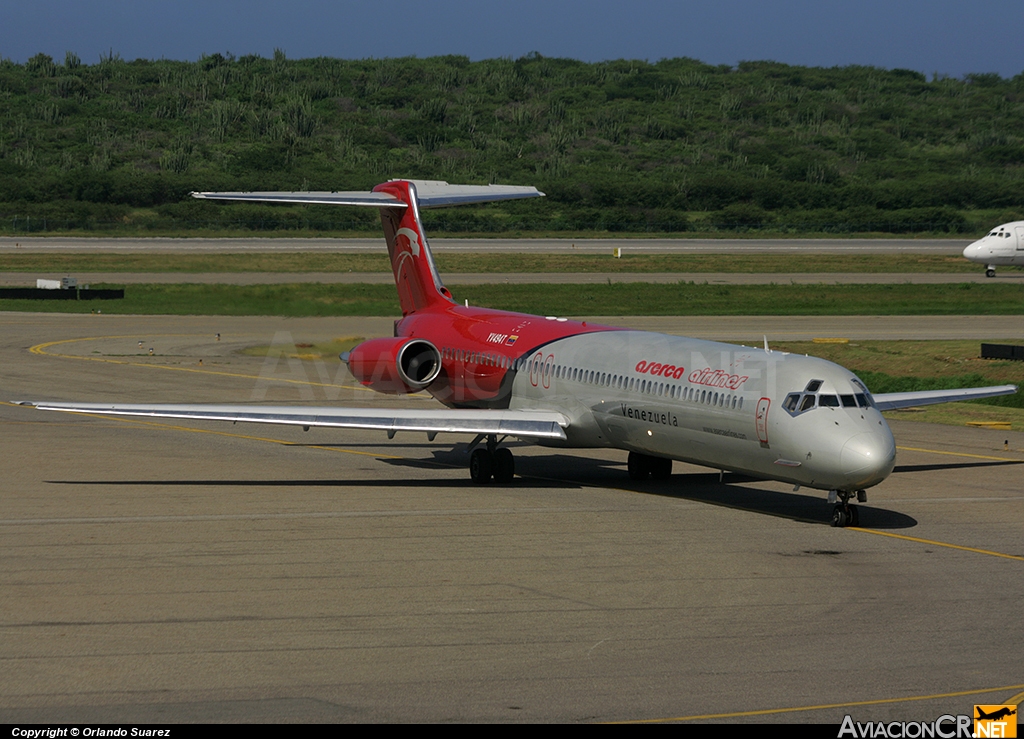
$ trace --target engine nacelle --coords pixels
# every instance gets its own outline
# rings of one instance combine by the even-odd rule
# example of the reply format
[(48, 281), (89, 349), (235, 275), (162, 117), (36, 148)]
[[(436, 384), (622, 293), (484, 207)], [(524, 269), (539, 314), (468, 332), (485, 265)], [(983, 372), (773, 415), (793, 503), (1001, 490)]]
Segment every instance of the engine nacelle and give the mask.
[(374, 339), (364, 342), (350, 351), (347, 362), (351, 373), (361, 384), (379, 392), (391, 394), (402, 394), (415, 392), (425, 389), (436, 379), (441, 369), (441, 356), (439, 350), (428, 341), (403, 337)]

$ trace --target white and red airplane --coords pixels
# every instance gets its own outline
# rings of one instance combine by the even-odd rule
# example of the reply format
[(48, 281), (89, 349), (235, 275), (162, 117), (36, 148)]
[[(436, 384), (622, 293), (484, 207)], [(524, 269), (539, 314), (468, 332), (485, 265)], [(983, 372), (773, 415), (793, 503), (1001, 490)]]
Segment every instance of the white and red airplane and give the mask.
[(986, 277), (995, 277), (997, 266), (1003, 266), (1024, 265), (1024, 221), (1017, 221), (1000, 225), (978, 240), (967, 246), (963, 252), (963, 256), (970, 261), (986, 265)]
[(365, 341), (344, 357), (354, 378), (369, 388), (392, 395), (426, 390), (446, 407), (430, 410), (247, 405), (188, 405), (24, 402), (45, 410), (347, 428), (426, 432), (430, 439), (440, 432), (476, 435), (468, 465), (474, 482), (509, 481), (514, 477), (514, 456), (502, 443), (507, 436), (563, 448), (617, 448), (628, 452), (628, 473), (633, 479), (668, 478), (675, 460), (829, 491), (833, 526), (856, 525), (859, 516), (850, 499), (866, 500), (865, 489), (883, 481), (894, 468), (895, 444), (882, 410), (1014, 393), (1016, 386), (872, 395), (852, 372), (826, 360), (750, 347), (460, 305), (440, 281), (421, 223), (419, 209), (542, 196), (534, 187), (448, 185), (444, 182), (395, 180), (376, 186), (372, 192), (288, 193), (193, 193), (206, 199), (369, 206), (379, 208), (403, 315), (395, 324), (394, 336)]

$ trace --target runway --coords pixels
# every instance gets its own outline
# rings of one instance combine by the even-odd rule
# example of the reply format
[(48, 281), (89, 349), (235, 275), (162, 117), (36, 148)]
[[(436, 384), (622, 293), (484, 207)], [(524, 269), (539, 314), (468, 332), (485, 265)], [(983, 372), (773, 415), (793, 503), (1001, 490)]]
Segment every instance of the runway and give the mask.
[[(1024, 597), (1024, 495), (1019, 490), (1024, 434), (896, 422), (897, 469), (862, 509), (863, 529), (832, 529), (823, 492), (748, 481), (677, 463), (671, 483), (630, 483), (623, 453), (515, 447), (520, 476), (512, 485), (478, 488), (469, 483), (460, 439), (345, 432), (72, 416), (1, 404), (0, 542), (0, 722), (356, 721), (565, 722), (701, 720), (774, 722), (930, 721), (945, 713), (970, 713), (973, 703), (1002, 703), (1024, 691), (1018, 605)], [(355, 387), (341, 364), (265, 360), (236, 353), (245, 346), (391, 333), (386, 319), (296, 319), (0, 314), (3, 399), (131, 400), (425, 405), (433, 401), (380, 396)], [(760, 335), (765, 319), (675, 319), (689, 334)], [(837, 318), (772, 319), (779, 334), (833, 334)]]
[[(960, 255), (972, 239), (696, 239), (577, 239), (571, 238), (495, 239), (434, 238), (429, 241), (433, 252), (586, 253), (610, 254), (617, 247), (628, 253), (678, 253), (682, 254), (733, 253), (938, 254)], [(344, 239), (324, 238), (177, 238), (116, 238), (94, 237), (0, 237), (0, 254), (17, 252), (90, 253), (104, 252), (123, 253), (248, 253), (296, 251), (349, 253), (380, 252), (385, 248), (383, 238)]]

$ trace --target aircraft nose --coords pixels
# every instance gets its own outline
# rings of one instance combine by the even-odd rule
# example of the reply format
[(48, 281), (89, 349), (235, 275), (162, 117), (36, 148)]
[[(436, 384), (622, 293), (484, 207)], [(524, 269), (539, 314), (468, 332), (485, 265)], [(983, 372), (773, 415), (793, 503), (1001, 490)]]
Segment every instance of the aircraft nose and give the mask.
[(976, 258), (980, 250), (980, 242), (974, 242), (966, 247), (963, 252), (963, 256), (968, 259)]
[(891, 433), (865, 432), (851, 437), (842, 448), (840, 459), (842, 471), (850, 486), (862, 488), (877, 484), (887, 477), (893, 469), (895, 460), (895, 443)]

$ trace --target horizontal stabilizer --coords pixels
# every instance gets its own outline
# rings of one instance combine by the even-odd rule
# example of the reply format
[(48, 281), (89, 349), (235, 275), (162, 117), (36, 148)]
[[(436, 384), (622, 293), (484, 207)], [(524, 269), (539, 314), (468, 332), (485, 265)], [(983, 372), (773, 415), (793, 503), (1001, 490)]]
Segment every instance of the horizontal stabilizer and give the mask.
[(884, 411), (889, 410), (967, 400), (979, 399), (1011, 394), (1017, 392), (1017, 386), (1013, 385), (996, 386), (973, 388), (879, 394), (872, 396), (878, 409)]
[(314, 427), (350, 428), (386, 431), (390, 433), (412, 431), (435, 433), (499, 434), (535, 439), (567, 439), (563, 429), (569, 425), (568, 419), (560, 413), (548, 411), (452, 409), (427, 410), (291, 406), (151, 404), (61, 403), (18, 401), (19, 405), (28, 405), (44, 410), (110, 415), (258, 423)]
[[(194, 198), (239, 201), (360, 206), (406, 208), (408, 204), (388, 192), (338, 191), (334, 192), (195, 192), (191, 193)], [(452, 185), (442, 181), (425, 181), (407, 180), (416, 187), (417, 201), (420, 209), (448, 207), (469, 204), (539, 197), (545, 194), (530, 186), (488, 185), (484, 186), (470, 185)]]

